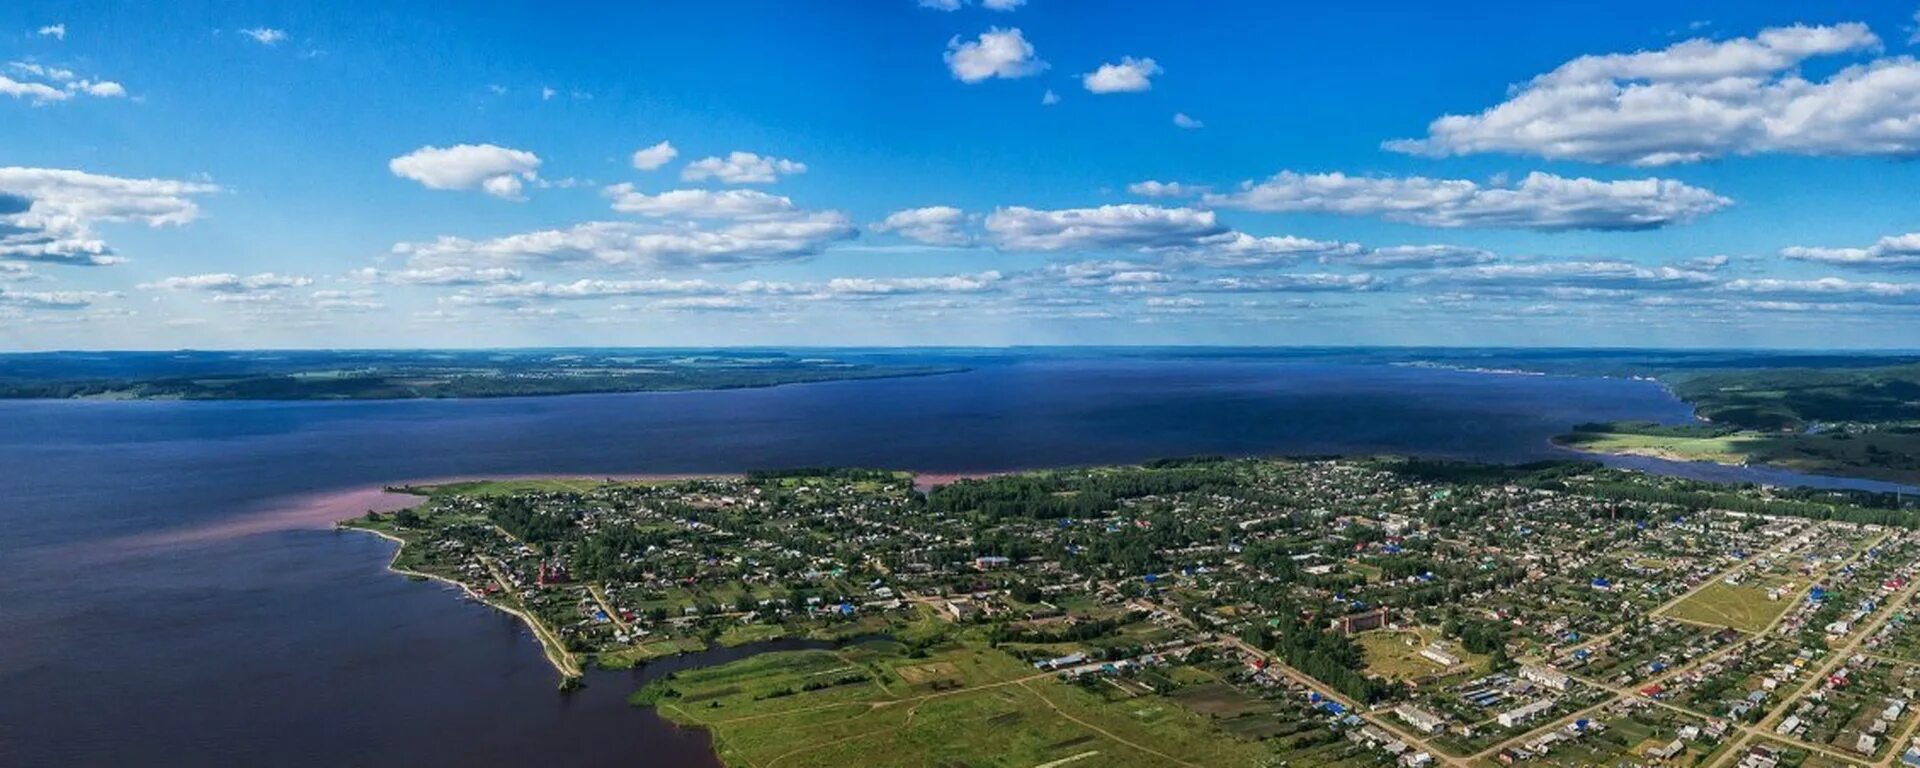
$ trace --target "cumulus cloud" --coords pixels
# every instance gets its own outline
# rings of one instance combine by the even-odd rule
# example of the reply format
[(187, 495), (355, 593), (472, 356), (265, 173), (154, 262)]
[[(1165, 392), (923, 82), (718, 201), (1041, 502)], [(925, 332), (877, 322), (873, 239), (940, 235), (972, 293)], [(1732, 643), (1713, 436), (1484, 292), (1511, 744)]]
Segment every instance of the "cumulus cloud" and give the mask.
[(795, 261), (816, 255), (829, 244), (852, 238), (857, 233), (842, 214), (824, 211), (765, 221), (742, 221), (711, 229), (651, 226), (625, 222), (588, 222), (561, 229), (551, 229), (487, 239), (474, 239), (446, 236), (427, 242), (404, 242), (396, 245), (393, 252), (410, 258), (410, 267), (425, 268), (450, 265), (480, 267), (489, 266), (576, 264), (643, 269), (720, 268)]
[(543, 161), (533, 153), (489, 144), (461, 144), (446, 148), (427, 146), (390, 160), (389, 169), (394, 175), (418, 182), (433, 190), (481, 190), (492, 196), (512, 200), (521, 200), (524, 183), (537, 180), (537, 171)]
[(948, 12), (956, 11), (963, 6), (963, 0), (918, 0), (919, 7)]
[(1867, 247), (1839, 248), (1793, 246), (1782, 249), (1779, 253), (1785, 258), (1849, 268), (1869, 270), (1905, 270), (1920, 269), (1920, 233), (1909, 233), (1904, 235), (1886, 236)]
[(646, 306), (650, 309), (673, 312), (750, 312), (759, 308), (751, 301), (740, 297), (722, 296), (703, 296), (701, 297), (682, 297), (657, 300)]
[(828, 295), (843, 296), (886, 296), (908, 294), (951, 293), (976, 293), (994, 289), (1003, 279), (1003, 275), (995, 270), (974, 274), (927, 277), (863, 278), (842, 277), (829, 280), (821, 290)]
[(67, 34), (67, 28), (64, 23), (48, 25), (39, 28), (36, 34), (43, 37), (50, 37), (55, 39), (64, 41)]
[(1729, 281), (1720, 286), (1719, 290), (1726, 293), (1748, 294), (1772, 300), (1857, 302), (1876, 304), (1920, 304), (1920, 283), (1905, 282), (1857, 281), (1834, 277), (1804, 280), (1776, 279), (1741, 279)]
[[(1170, 275), (1157, 269), (1153, 265), (1127, 260), (1087, 260), (1083, 261), (1050, 264), (1038, 271), (1037, 276), (1047, 280), (1074, 287), (1094, 287), (1125, 283), (1164, 282), (1172, 279)], [(1083, 299), (1074, 303), (1084, 303)]]
[(1189, 208), (1171, 208), (1139, 204), (1124, 204), (1079, 209), (1039, 210), (1020, 206), (999, 208), (986, 218), (985, 227), (997, 245), (1005, 249), (1047, 251), (1103, 249), (1147, 249), (1192, 246), (1202, 238), (1227, 233), (1227, 228), (1217, 222), (1214, 212)]
[(1360, 274), (1308, 273), (1294, 274), (1226, 277), (1202, 281), (1193, 286), (1190, 290), (1230, 293), (1281, 293), (1370, 292), (1384, 290), (1389, 282), (1375, 275)]
[(682, 170), (681, 178), (686, 181), (702, 181), (711, 179), (728, 184), (758, 184), (773, 183), (781, 176), (804, 173), (807, 169), (806, 164), (786, 159), (759, 155), (750, 152), (734, 151), (724, 158), (708, 157), (690, 163)]
[(1122, 62), (1102, 64), (1095, 71), (1082, 75), (1084, 89), (1099, 94), (1147, 91), (1151, 89), (1151, 77), (1163, 71), (1152, 58), (1137, 58), (1123, 57)]
[(1203, 128), (1205, 124), (1201, 121), (1191, 117), (1181, 112), (1176, 112), (1173, 116), (1172, 121), (1175, 126), (1185, 129), (1196, 129)]
[(387, 307), (384, 303), (374, 300), (378, 293), (365, 289), (351, 290), (320, 290), (312, 292), (306, 299), (307, 306), (318, 311), (328, 313), (356, 313), (376, 311)]
[(1304, 258), (1330, 258), (1362, 253), (1364, 249), (1353, 243), (1316, 240), (1293, 236), (1255, 236), (1235, 231), (1200, 238), (1190, 245), (1164, 249), (1164, 254), (1184, 263), (1215, 268), (1267, 267), (1293, 264)]
[(29, 310), (78, 310), (87, 308), (102, 300), (119, 298), (121, 294), (114, 292), (88, 291), (61, 291), (43, 292), (21, 291), (0, 287), (0, 306)]
[(677, 157), (679, 153), (669, 141), (662, 141), (654, 145), (635, 151), (631, 158), (631, 164), (635, 169), (643, 171), (651, 171), (659, 169)]
[(411, 268), (392, 271), (366, 268), (349, 273), (353, 278), (368, 282), (379, 282), (408, 285), (441, 286), (469, 286), (519, 282), (525, 277), (519, 270), (503, 267), (480, 268), (450, 265), (425, 268)]
[(883, 221), (872, 226), (875, 231), (896, 233), (911, 240), (932, 245), (949, 246), (964, 246), (972, 244), (973, 236), (964, 230), (968, 217), (961, 209), (949, 206), (930, 206), (892, 212)]
[(1677, 266), (1686, 269), (1705, 272), (1713, 272), (1725, 267), (1731, 262), (1731, 258), (1725, 255), (1713, 255), (1711, 256), (1693, 258), (1678, 263)]
[(1147, 180), (1129, 184), (1127, 189), (1130, 193), (1145, 197), (1195, 197), (1209, 192), (1211, 188), (1201, 185), (1186, 184), (1179, 182), (1162, 182), (1155, 180)]
[(1720, 41), (1694, 38), (1659, 50), (1579, 57), (1512, 89), (1508, 99), (1475, 115), (1446, 115), (1430, 123), (1426, 138), (1386, 142), (1388, 149), (1431, 156), (1495, 153), (1650, 166), (1699, 161), (1722, 156), (1768, 153), (1905, 157), (1920, 154), (1920, 63), (1909, 56), (1889, 56), (1843, 67), (1823, 79), (1806, 80), (1799, 66), (1812, 58), (1881, 51), (1883, 42), (1863, 24), (1768, 28), (1754, 36)]
[(244, 276), (232, 273), (211, 273), (194, 275), (169, 277), (137, 286), (143, 290), (182, 291), (199, 291), (226, 294), (250, 294), (276, 291), (281, 289), (311, 285), (313, 281), (309, 277), (264, 273)]
[(839, 277), (820, 282), (787, 282), (751, 280), (728, 284), (707, 281), (656, 278), (625, 280), (585, 279), (559, 283), (540, 282), (490, 286), (449, 296), (446, 302), (459, 305), (523, 306), (531, 302), (584, 301), (639, 297), (673, 297), (677, 300), (729, 298), (727, 303), (748, 306), (741, 297), (764, 297), (819, 301), (835, 299), (867, 299), (936, 294), (975, 294), (996, 290), (1005, 278), (1000, 272), (990, 271), (981, 273), (916, 277)]
[(1445, 245), (1389, 246), (1370, 250), (1359, 249), (1348, 253), (1327, 254), (1320, 256), (1321, 263), (1373, 269), (1426, 269), (1473, 266), (1495, 261), (1495, 254), (1482, 249)]
[(1027, 0), (982, 0), (982, 7), (991, 10), (1007, 12), (1015, 10), (1024, 5)]
[(257, 27), (238, 30), (241, 34), (255, 42), (267, 46), (274, 46), (286, 40), (288, 35), (284, 30), (265, 27)]
[(0, 74), (0, 95), (25, 100), (36, 106), (68, 101), (77, 97), (120, 98), (127, 96), (126, 88), (116, 81), (83, 78), (70, 69), (24, 61), (8, 62), (5, 70), (13, 75)]
[(763, 219), (785, 217), (797, 214), (798, 210), (789, 198), (752, 190), (714, 190), (696, 189), (674, 190), (652, 195), (636, 191), (632, 184), (619, 184), (607, 188), (604, 193), (613, 201), (612, 206), (615, 211), (653, 217), (667, 217), (697, 219)]
[(1711, 274), (1670, 266), (1649, 266), (1621, 261), (1577, 261), (1518, 264), (1495, 264), (1436, 270), (1414, 278), (1416, 284), (1445, 286), (1464, 289), (1501, 292), (1536, 292), (1573, 291), (1572, 295), (1588, 295), (1579, 292), (1627, 292), (1699, 289), (1715, 285), (1717, 281)]
[(74, 170), (16, 167), (0, 167), (0, 259), (49, 262), (80, 265), (106, 265), (121, 261), (92, 230), (99, 223), (127, 223), (158, 227), (184, 225), (197, 219), (201, 212), (194, 198), (219, 192), (221, 188), (211, 183), (178, 180), (121, 178)]
[(1387, 220), (1437, 227), (1490, 227), (1544, 230), (1646, 230), (1686, 222), (1732, 205), (1732, 201), (1711, 191), (1677, 181), (1656, 178), (1614, 181), (1562, 177), (1536, 171), (1514, 185), (1483, 185), (1473, 181), (1409, 177), (1397, 178), (1349, 176), (1341, 173), (1301, 174), (1287, 171), (1260, 182), (1244, 182), (1236, 193), (1206, 195), (1204, 201), (1212, 206), (1267, 212), (1294, 212), (1378, 216)]
[(1033, 75), (1045, 69), (1048, 64), (1038, 58), (1034, 46), (1027, 42), (1018, 28), (1002, 29), (996, 27), (978, 35), (977, 39), (963, 42), (958, 36), (950, 39), (944, 58), (953, 77), (965, 83), (977, 83), (994, 77), (1012, 79)]
[(717, 294), (725, 291), (723, 286), (702, 280), (675, 280), (654, 278), (631, 280), (582, 279), (567, 282), (535, 282), (494, 285), (478, 291), (456, 294), (452, 303), (468, 304), (517, 305), (532, 301), (577, 301), (640, 296)]

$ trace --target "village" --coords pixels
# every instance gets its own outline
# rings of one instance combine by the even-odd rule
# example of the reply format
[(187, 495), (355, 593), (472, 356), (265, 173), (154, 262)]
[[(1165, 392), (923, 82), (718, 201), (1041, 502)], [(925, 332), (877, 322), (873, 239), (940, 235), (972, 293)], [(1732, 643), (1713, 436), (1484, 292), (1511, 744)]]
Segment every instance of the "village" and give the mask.
[[(739, 740), (711, 710), (750, 707), (758, 718), (795, 716), (877, 684), (876, 708), (905, 697), (964, 697), (1017, 683), (1061, 712), (1060, 697), (1074, 697), (1095, 738), (1185, 764), (1537, 766), (1919, 766), (1920, 626), (1911, 620), (1920, 532), (1851, 518), (1841, 499), (1821, 506), (1756, 488), (1728, 491), (1581, 464), (1498, 467), (1389, 459), (1179, 461), (981, 477), (928, 488), (906, 473), (828, 469), (661, 482), (519, 481), (424, 488), (419, 507), (346, 522), (403, 541), (394, 569), (447, 582), (525, 619), (569, 680), (583, 667), (624, 668), (679, 654), (799, 637), (863, 662), (749, 697), (738, 683), (700, 692), (691, 681), (657, 693), (673, 715)], [(1200, 752), (1154, 747), (1192, 738)]]

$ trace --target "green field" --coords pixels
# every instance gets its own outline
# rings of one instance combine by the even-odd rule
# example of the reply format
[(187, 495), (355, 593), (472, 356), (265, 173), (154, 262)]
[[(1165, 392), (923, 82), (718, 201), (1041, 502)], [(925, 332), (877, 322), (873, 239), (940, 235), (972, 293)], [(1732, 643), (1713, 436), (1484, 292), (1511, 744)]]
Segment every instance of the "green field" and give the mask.
[(1755, 441), (1754, 436), (1742, 433), (1714, 436), (1651, 435), (1622, 432), (1586, 432), (1582, 431), (1558, 439), (1561, 444), (1587, 451), (1602, 453), (1642, 455), (1682, 461), (1704, 461), (1737, 465), (1748, 461)]
[(1737, 586), (1729, 585), (1720, 580), (1714, 581), (1668, 610), (1665, 615), (1676, 619), (1703, 624), (1728, 627), (1751, 634), (1762, 630), (1795, 601), (1791, 595), (1778, 600), (1768, 600), (1767, 591), (1777, 585), (1763, 579), (1751, 579)]
[(1602, 425), (1581, 425), (1572, 432), (1555, 438), (1556, 443), (1579, 450), (1600, 453), (1641, 455), (1680, 461), (1705, 461), (1731, 465), (1766, 464), (1810, 473), (1865, 477), (1902, 482), (1920, 482), (1920, 430), (1910, 425), (1884, 425), (1817, 432), (1773, 432), (1716, 428), (1701, 425), (1690, 433), (1686, 428), (1651, 427), (1633, 422)]
[[(1209, 766), (1255, 765), (1268, 751), (1256, 741), (1228, 737), (1204, 716), (1164, 696), (1132, 694), (1118, 684), (1095, 680), (1088, 687), (1062, 682), (999, 652), (968, 645), (954, 645), (921, 658), (910, 658), (897, 643), (876, 642), (834, 651), (807, 651), (766, 654), (724, 666), (682, 673), (636, 694), (636, 702), (652, 701), (669, 720), (710, 729), (721, 757), (730, 766), (1033, 766), (1071, 763), (1106, 766), (1166, 766), (1178, 760)], [(1229, 714), (1257, 704), (1226, 689), (1206, 699)]]
[[(1355, 636), (1354, 640), (1364, 650), (1367, 661), (1367, 672), (1394, 680), (1412, 680), (1443, 672), (1443, 668), (1419, 653), (1439, 636), (1438, 632), (1424, 630), (1382, 630), (1363, 633)], [(1481, 669), (1485, 660), (1484, 656), (1466, 652), (1455, 644), (1450, 644), (1446, 650), (1460, 658), (1469, 669)]]
[(507, 496), (530, 492), (558, 492), (585, 493), (607, 484), (609, 480), (602, 478), (574, 477), (540, 477), (534, 478), (461, 481), (434, 485), (407, 487), (408, 491), (433, 496)]

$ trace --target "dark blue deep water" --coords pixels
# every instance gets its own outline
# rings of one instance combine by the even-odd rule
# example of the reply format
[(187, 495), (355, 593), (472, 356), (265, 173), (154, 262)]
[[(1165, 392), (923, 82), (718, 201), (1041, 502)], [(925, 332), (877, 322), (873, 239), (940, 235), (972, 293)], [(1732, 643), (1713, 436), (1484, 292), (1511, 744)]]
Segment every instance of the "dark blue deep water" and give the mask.
[(783, 466), (852, 465), (935, 471), (972, 471), (1126, 461), (1191, 454), (1409, 453), (1519, 461), (1558, 455), (1547, 439), (1576, 422), (1624, 419), (1685, 420), (1689, 409), (1654, 384), (1618, 379), (1491, 375), (1404, 367), (1266, 361), (1031, 359), (999, 362), (954, 375), (733, 391), (490, 400), (332, 403), (0, 402), (0, 765), (524, 766), (530, 764), (683, 766), (712, 764), (702, 734), (678, 731), (622, 703), (634, 680), (602, 674), (581, 694), (561, 698), (536, 645), (513, 620), (433, 586), (384, 572), (391, 545), (370, 537), (282, 523), (317, 494), (413, 479), (512, 473), (622, 474), (732, 471)]

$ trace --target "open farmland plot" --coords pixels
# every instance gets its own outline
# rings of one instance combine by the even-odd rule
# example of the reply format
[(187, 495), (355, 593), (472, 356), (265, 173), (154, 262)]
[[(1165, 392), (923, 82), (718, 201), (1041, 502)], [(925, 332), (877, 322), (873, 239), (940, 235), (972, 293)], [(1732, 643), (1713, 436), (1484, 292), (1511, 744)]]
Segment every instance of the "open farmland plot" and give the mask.
[[(1164, 696), (1123, 694), (1109, 686), (1112, 697), (1036, 673), (998, 652), (962, 647), (920, 660), (885, 654), (843, 654), (821, 651), (766, 655), (720, 667), (689, 672), (647, 689), (639, 699), (652, 700), (669, 719), (711, 729), (719, 752), (729, 764), (799, 766), (989, 765), (1034, 766), (1097, 751), (1098, 755), (1078, 759), (1112, 766), (1162, 766), (1184, 761), (1202, 765), (1254, 765), (1267, 748), (1252, 740), (1226, 738), (1207, 718)], [(1233, 690), (1225, 687), (1210, 699), (1230, 712), (1262, 704), (1257, 699), (1228, 697)]]
[(1750, 634), (1759, 632), (1793, 604), (1794, 594), (1776, 594), (1783, 585), (1768, 579), (1754, 578), (1733, 586), (1720, 579), (1708, 584), (1694, 594), (1670, 608), (1664, 615), (1678, 620), (1716, 627), (1728, 627)]

